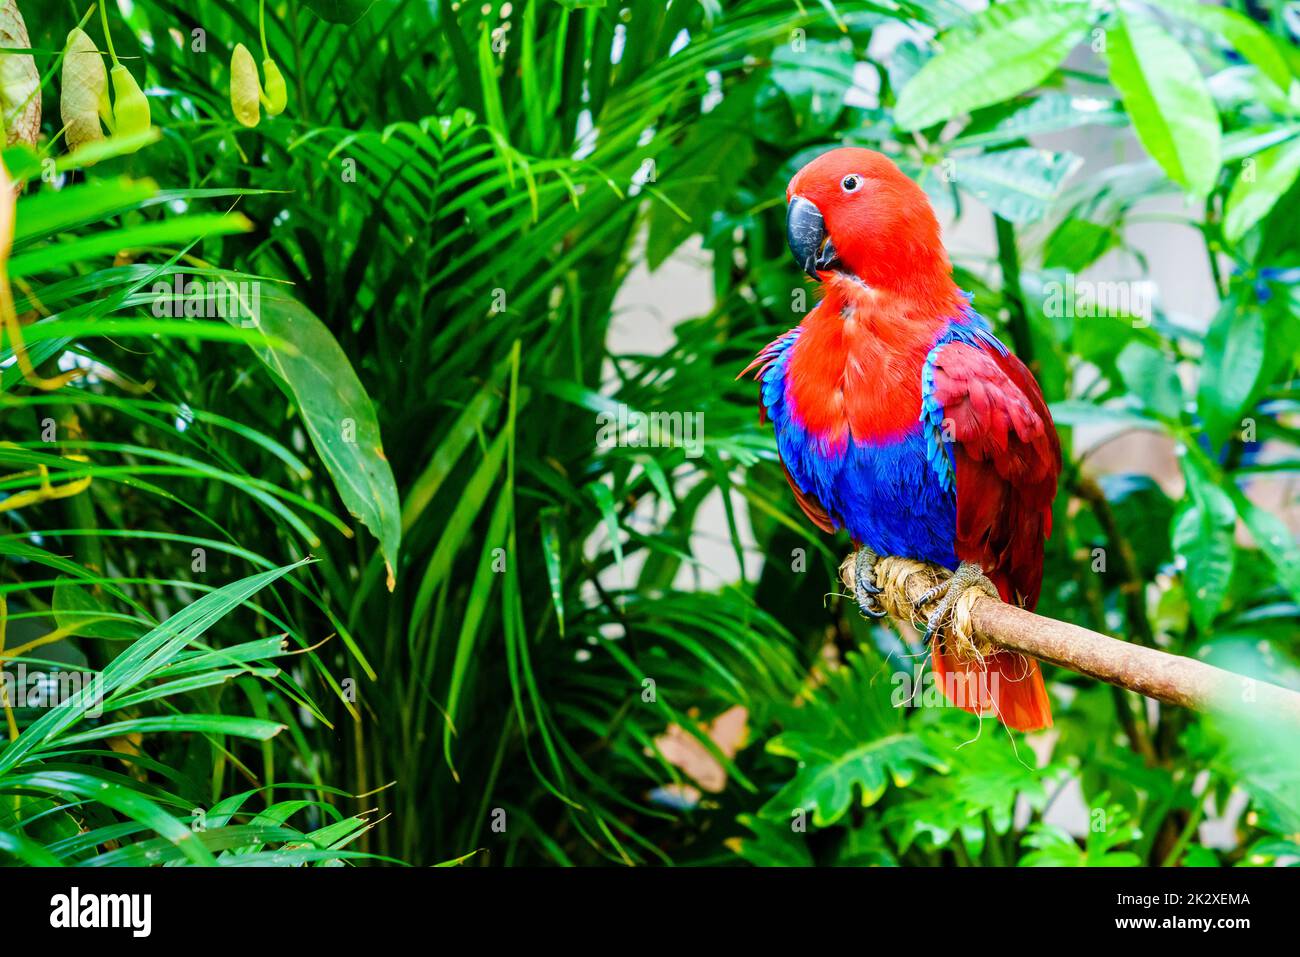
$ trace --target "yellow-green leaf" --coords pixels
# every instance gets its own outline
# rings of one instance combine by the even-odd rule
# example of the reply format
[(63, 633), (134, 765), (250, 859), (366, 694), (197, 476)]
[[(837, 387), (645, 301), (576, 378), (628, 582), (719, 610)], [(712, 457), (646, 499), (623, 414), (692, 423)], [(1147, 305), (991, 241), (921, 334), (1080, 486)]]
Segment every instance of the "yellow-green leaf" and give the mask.
[(260, 121), (260, 103), (261, 89), (255, 60), (247, 48), (241, 43), (234, 48), (231, 63), (231, 86), (230, 91), (232, 108), (236, 119), (246, 127), (256, 127)]
[(1300, 173), (1300, 139), (1292, 139), (1264, 151), (1257, 156), (1246, 160), (1227, 201), (1224, 219), (1224, 236), (1232, 243), (1238, 243), (1249, 229), (1270, 212), (1279, 199), (1288, 192)]
[(1221, 129), (1217, 110), (1193, 56), (1152, 19), (1121, 15), (1119, 24), (1107, 32), (1106, 54), (1112, 82), (1119, 92), (1141, 143), (1172, 180), (1200, 198), (1208, 194), (1217, 180), (1221, 164)]
[(146, 132), (151, 126), (151, 112), (148, 99), (128, 69), (120, 63), (116, 63), (110, 71), (114, 96), (113, 111), (115, 125), (114, 130), (115, 135), (134, 136)]
[(919, 129), (1014, 96), (1044, 81), (1082, 37), (1092, 18), (1090, 6), (1076, 0), (1013, 0), (984, 9), (944, 39), (942, 52), (929, 61), (903, 89), (894, 112), (897, 123), (905, 130)]
[(81, 29), (77, 28), (69, 32), (63, 65), (60, 103), (61, 119), (66, 129), (65, 137), (70, 150), (75, 150), (84, 144), (104, 139), (100, 118), (111, 115), (108, 93), (108, 78), (102, 57), (92, 39)]
[(279, 116), (287, 106), (287, 87), (283, 76), (276, 63), (268, 57), (263, 63), (263, 72), (265, 79), (264, 88), (267, 113), (272, 116)]

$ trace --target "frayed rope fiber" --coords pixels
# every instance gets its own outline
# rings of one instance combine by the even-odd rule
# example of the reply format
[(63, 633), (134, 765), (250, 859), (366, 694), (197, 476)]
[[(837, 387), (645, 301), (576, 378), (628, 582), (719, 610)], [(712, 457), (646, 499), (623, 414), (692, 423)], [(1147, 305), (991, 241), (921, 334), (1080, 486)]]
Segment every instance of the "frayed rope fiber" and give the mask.
[[(1295, 691), (1146, 646), (1100, 634), (1075, 625), (1047, 618), (995, 599), (977, 589), (968, 589), (955, 604), (950, 618), (941, 628), (945, 651), (965, 660), (978, 660), (998, 650), (1013, 650), (1166, 703), (1198, 710), (1263, 713), (1300, 726), (1300, 693)], [(875, 600), (890, 616), (922, 627), (934, 606), (916, 607), (915, 602), (950, 575), (950, 571), (931, 564), (893, 556), (883, 556), (875, 562), (876, 584), (882, 591)], [(851, 553), (840, 566), (840, 577), (851, 596), (857, 592), (854, 581), (855, 555)]]
[[(875, 563), (875, 585), (883, 590), (876, 598), (876, 602), (893, 618), (909, 622), (923, 632), (928, 618), (939, 600), (919, 606), (914, 603), (930, 590), (951, 576), (948, 571), (930, 563), (894, 556), (884, 556)], [(947, 620), (941, 623), (941, 637), (945, 651), (963, 661), (980, 661), (998, 650), (998, 646), (976, 630), (972, 615), (974, 606), (982, 597), (991, 597), (976, 589), (968, 589), (954, 603)], [(855, 565), (856, 553), (851, 553), (842, 563), (839, 570), (841, 580), (856, 599)]]

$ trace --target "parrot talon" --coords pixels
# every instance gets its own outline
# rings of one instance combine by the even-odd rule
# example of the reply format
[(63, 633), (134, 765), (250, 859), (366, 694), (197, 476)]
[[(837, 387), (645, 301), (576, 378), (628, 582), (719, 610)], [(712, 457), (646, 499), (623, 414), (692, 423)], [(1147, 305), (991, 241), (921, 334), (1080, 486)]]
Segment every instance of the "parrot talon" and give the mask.
[(875, 566), (878, 556), (870, 549), (863, 547), (858, 550), (855, 557), (855, 590), (859, 608), (865, 616), (877, 620), (885, 617), (886, 613), (884, 609), (878, 606), (875, 597), (883, 591), (874, 584), (875, 574)]
[(929, 638), (939, 633), (960, 597), (971, 588), (975, 588), (995, 598), (1001, 598), (997, 589), (978, 564), (963, 561), (949, 578), (923, 594), (913, 604), (918, 610), (938, 599), (938, 604), (933, 612), (927, 617), (925, 637)]

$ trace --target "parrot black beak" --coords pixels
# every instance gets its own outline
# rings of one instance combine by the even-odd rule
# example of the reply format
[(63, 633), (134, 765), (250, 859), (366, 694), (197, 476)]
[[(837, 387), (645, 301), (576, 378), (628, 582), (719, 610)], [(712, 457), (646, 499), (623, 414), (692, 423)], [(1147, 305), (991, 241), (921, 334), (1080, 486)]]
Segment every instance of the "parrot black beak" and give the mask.
[(820, 281), (819, 270), (824, 271), (837, 261), (837, 254), (833, 244), (826, 234), (825, 221), (819, 209), (811, 201), (795, 195), (790, 201), (787, 212), (787, 241), (792, 254), (801, 267), (816, 281)]

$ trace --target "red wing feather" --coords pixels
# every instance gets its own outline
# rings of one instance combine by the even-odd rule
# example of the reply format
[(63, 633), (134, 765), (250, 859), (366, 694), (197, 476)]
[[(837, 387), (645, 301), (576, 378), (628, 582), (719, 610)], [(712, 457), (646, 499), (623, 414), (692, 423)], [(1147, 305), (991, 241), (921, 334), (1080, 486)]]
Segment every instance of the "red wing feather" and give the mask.
[(1061, 467), (1060, 442), (1041, 392), (1031, 373), (1018, 358), (957, 341), (942, 349), (934, 363), (934, 397), (943, 409), (945, 430), (954, 442), (957, 516), (955, 550), (959, 559), (980, 563), (1005, 600), (1031, 609), (1036, 605), (1041, 585), (1044, 540), (1051, 532), (1052, 506)]
[(827, 511), (810, 495), (800, 490), (789, 470), (782, 461), (783, 471), (798, 504), (807, 517), (822, 531), (833, 534), (835, 527)]

